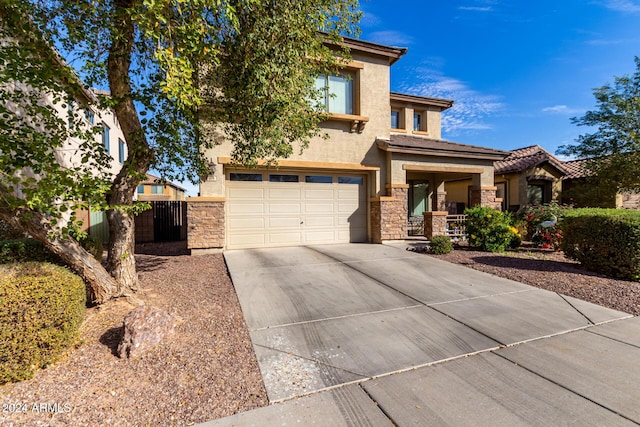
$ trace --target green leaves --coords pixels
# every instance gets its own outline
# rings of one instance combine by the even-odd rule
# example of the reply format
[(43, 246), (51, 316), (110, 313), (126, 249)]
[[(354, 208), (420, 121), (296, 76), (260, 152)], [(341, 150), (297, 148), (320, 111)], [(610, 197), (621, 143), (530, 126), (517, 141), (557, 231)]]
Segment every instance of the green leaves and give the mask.
[(640, 190), (640, 58), (635, 57), (636, 70), (632, 76), (615, 77), (613, 86), (608, 84), (594, 90), (597, 109), (589, 111), (579, 118), (573, 118), (572, 122), (579, 126), (586, 126), (595, 129), (592, 133), (587, 133), (578, 137), (576, 144), (563, 146), (557, 151), (560, 154), (590, 159), (585, 164), (587, 175), (591, 175), (592, 184), (609, 193), (626, 190)]

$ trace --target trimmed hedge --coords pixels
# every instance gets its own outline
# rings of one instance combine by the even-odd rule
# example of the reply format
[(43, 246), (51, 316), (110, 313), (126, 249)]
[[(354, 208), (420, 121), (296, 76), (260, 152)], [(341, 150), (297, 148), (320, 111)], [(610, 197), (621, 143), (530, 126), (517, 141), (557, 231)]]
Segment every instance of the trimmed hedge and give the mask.
[(430, 238), (430, 251), (431, 253), (440, 255), (449, 253), (453, 251), (453, 245), (449, 236), (434, 236)]
[(18, 262), (28, 262), (32, 261), (60, 263), (60, 259), (43, 245), (40, 241), (30, 238), (22, 238), (20, 239), (0, 241), (0, 264), (4, 264)]
[(628, 210), (587, 208), (567, 211), (562, 226), (564, 236), (562, 247), (566, 257), (578, 261), (587, 269), (613, 277), (637, 281), (640, 280), (640, 212)]
[(0, 265), (0, 341), (0, 384), (33, 378), (34, 371), (50, 364), (79, 340), (79, 329), (84, 317), (86, 302), (86, 290), (82, 280), (65, 268), (47, 263), (34, 263), (27, 263)]

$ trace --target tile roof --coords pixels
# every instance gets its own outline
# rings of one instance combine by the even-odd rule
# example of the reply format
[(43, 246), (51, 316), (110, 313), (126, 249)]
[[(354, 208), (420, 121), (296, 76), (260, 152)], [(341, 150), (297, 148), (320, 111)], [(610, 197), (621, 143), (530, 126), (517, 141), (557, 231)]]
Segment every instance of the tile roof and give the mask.
[(585, 159), (581, 159), (577, 160), (568, 161), (564, 162), (565, 169), (568, 173), (562, 179), (573, 179), (586, 177), (589, 173), (585, 170), (584, 166), (587, 160)]
[(392, 151), (437, 156), (467, 157), (470, 158), (481, 158), (495, 160), (504, 158), (509, 152), (495, 149), (435, 139), (428, 138), (394, 134), (388, 139), (378, 139), (377, 143), (380, 148), (386, 151)]
[(532, 167), (548, 162), (565, 175), (567, 171), (565, 168), (564, 163), (538, 145), (535, 145), (514, 150), (503, 160), (494, 161), (494, 170), (496, 174), (515, 173), (524, 171)]

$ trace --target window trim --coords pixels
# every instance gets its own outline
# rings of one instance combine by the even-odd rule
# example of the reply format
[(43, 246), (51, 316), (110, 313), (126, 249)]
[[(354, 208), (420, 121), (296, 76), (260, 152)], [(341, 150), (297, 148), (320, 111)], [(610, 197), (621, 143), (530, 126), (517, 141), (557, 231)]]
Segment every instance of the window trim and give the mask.
[(125, 158), (125, 152), (124, 154), (125, 149), (125, 145), (124, 141), (120, 138), (118, 138), (118, 147), (119, 151), (118, 156), (120, 164), (123, 164), (126, 159)]
[(103, 122), (102, 131), (102, 143), (105, 149), (108, 154), (111, 154), (110, 147), (110, 127), (104, 123)]

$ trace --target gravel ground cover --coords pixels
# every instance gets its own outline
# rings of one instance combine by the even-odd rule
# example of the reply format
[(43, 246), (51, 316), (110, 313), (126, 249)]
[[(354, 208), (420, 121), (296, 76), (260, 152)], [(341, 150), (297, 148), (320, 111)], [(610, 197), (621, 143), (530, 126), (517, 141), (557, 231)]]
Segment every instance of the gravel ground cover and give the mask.
[(453, 252), (443, 255), (429, 255), (446, 261), (463, 265), (501, 277), (510, 279), (548, 290), (577, 298), (634, 315), (640, 315), (640, 283), (614, 279), (583, 269), (578, 263), (565, 258), (563, 253), (539, 249), (529, 245), (523, 247), (516, 251), (510, 251), (503, 254), (496, 254), (477, 251), (467, 246), (459, 245)]
[[(134, 307), (126, 301), (117, 301), (89, 310), (82, 331), (83, 343), (56, 364), (38, 373), (33, 380), (0, 386), (0, 401), (3, 406), (0, 421), (1, 426), (96, 426), (100, 425), (127, 426), (173, 426), (191, 425), (266, 405), (268, 401), (240, 307), (221, 255), (188, 256), (183, 245), (138, 245), (136, 255), (142, 287), (139, 297), (147, 304), (161, 308), (181, 318), (175, 336), (139, 360), (120, 359), (114, 354), (122, 333), (122, 318)], [(437, 258), (571, 296), (636, 315), (640, 314), (640, 284), (608, 278), (582, 269), (577, 263), (565, 259), (563, 254), (529, 248), (503, 254), (480, 253), (462, 245), (453, 252)]]
[(59, 362), (36, 374), (34, 379), (0, 387), (0, 401), (3, 406), (0, 421), (1, 426), (27, 426), (40, 425), (63, 426), (148, 426), (191, 425), (266, 405), (268, 401), (249, 336), (235, 292), (228, 275), (222, 255), (187, 256), (179, 245), (161, 245), (164, 256), (153, 255), (158, 247), (139, 247), (136, 257), (142, 290), (139, 296), (146, 304), (158, 307), (179, 317), (180, 321), (172, 338), (137, 360), (120, 359), (114, 353), (122, 334), (122, 319), (134, 307), (126, 301), (116, 301), (88, 311), (82, 332), (83, 343)]

